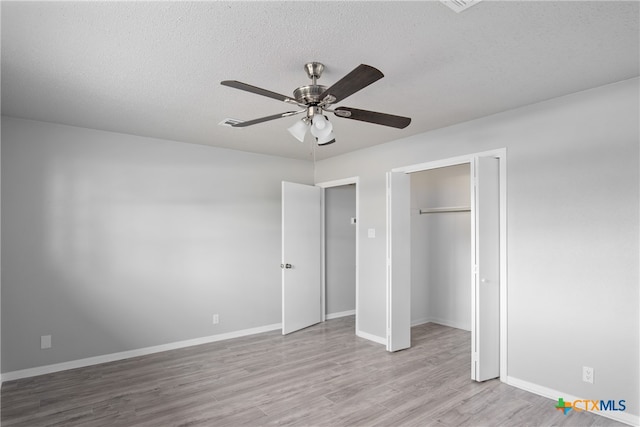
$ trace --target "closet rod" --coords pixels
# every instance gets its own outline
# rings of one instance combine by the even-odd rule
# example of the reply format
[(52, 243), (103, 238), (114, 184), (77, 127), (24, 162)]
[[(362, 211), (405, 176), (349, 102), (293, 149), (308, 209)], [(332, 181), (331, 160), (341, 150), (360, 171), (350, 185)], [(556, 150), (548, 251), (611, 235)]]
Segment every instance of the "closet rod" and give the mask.
[(443, 213), (454, 212), (470, 212), (472, 208), (468, 207), (445, 207), (441, 208), (435, 208), (423, 209), (419, 210), (419, 214)]

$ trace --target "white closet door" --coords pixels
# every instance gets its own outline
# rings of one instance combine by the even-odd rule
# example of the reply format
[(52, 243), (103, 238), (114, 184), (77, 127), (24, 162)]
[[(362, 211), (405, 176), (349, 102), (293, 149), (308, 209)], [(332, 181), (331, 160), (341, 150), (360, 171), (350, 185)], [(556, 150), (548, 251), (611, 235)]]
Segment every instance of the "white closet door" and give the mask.
[(500, 373), (500, 267), (499, 262), (500, 250), (499, 167), (499, 159), (487, 157), (480, 157), (474, 162), (475, 241), (476, 251), (473, 296), (472, 342), (474, 347), (472, 365), (472, 380), (483, 381), (498, 377)]
[(409, 348), (411, 344), (410, 340), (411, 332), (410, 317), (411, 305), (410, 300), (411, 290), (410, 245), (410, 179), (409, 174), (390, 172), (387, 175), (387, 304), (387, 351), (396, 351)]
[(321, 318), (321, 199), (322, 189), (318, 187), (282, 181), (282, 331), (283, 335), (299, 330), (320, 322)]

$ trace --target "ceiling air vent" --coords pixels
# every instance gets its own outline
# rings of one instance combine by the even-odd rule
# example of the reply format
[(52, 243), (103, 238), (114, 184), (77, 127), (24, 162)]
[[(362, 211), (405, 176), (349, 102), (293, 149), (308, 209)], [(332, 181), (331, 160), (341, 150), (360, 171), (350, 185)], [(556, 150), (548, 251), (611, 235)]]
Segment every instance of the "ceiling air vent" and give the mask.
[(457, 13), (459, 13), (475, 5), (482, 0), (440, 0), (440, 2), (448, 7)]
[(237, 124), (245, 122), (242, 120), (230, 118), (227, 118), (225, 119), (218, 124), (222, 126), (232, 127)]

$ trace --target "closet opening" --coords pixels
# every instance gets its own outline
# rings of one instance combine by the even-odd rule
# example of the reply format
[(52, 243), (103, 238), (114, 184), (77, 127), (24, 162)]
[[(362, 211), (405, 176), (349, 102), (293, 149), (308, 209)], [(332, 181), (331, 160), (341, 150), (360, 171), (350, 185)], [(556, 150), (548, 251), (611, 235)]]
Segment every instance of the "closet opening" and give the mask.
[(410, 173), (411, 199), (411, 327), (427, 323), (435, 323), (471, 332), (471, 301), (472, 275), (469, 270), (472, 263), (470, 163)]
[(411, 326), (431, 322), (470, 331), (471, 379), (481, 381), (506, 376), (507, 356), (507, 329), (506, 220), (506, 149), (490, 151), (397, 168), (387, 173), (387, 350), (393, 352), (411, 347)]

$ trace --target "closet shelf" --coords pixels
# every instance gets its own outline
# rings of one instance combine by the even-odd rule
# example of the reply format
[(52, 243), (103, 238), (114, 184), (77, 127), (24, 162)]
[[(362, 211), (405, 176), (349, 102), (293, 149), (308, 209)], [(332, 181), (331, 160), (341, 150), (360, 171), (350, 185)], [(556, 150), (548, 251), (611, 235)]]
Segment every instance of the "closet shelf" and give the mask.
[(421, 209), (419, 210), (419, 214), (445, 213), (454, 212), (470, 212), (471, 210), (472, 209), (468, 206), (463, 206), (459, 207), (449, 207), (435, 208)]

